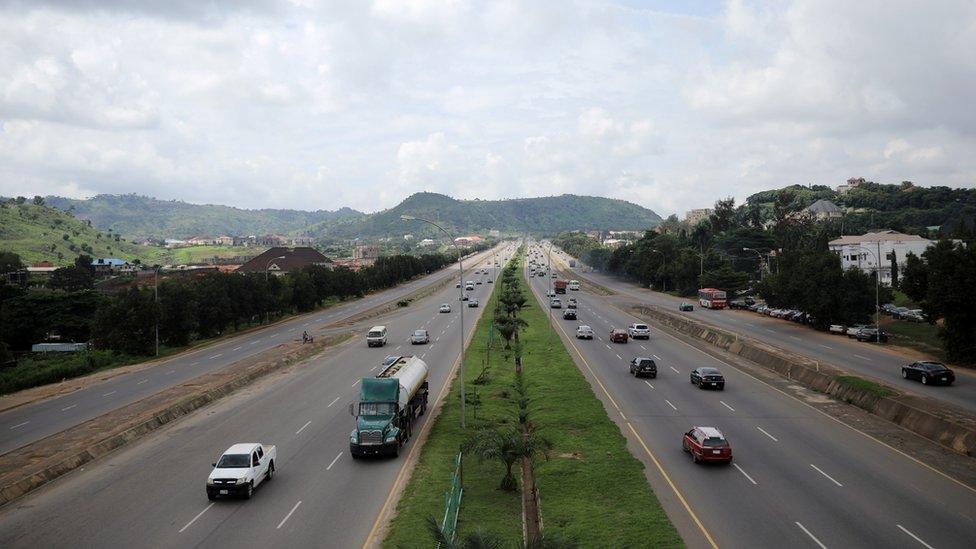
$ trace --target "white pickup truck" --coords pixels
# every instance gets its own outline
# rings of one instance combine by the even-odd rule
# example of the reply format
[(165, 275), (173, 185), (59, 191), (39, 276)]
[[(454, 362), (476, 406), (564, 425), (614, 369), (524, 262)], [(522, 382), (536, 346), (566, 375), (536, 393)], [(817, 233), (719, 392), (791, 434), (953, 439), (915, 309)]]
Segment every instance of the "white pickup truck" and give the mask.
[(219, 496), (227, 496), (234, 495), (249, 499), (252, 495), (254, 490), (261, 482), (272, 479), (275, 472), (276, 450), (275, 445), (266, 445), (255, 443), (239, 443), (233, 445), (225, 451), (218, 461), (212, 464), (214, 468), (207, 479), (206, 491), (209, 500), (214, 500)]

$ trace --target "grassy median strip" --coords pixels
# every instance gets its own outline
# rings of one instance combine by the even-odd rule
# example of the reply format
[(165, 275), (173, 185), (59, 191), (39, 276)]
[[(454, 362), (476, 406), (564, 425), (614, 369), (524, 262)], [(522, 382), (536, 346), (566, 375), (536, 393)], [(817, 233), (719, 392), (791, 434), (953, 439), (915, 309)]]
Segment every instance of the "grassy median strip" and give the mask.
[(898, 393), (879, 384), (856, 376), (842, 375), (844, 376), (835, 376), (835, 380), (842, 384), (871, 393), (879, 397), (889, 397), (896, 396)]
[[(643, 472), (643, 465), (627, 451), (626, 441), (554, 332), (552, 336), (552, 351), (547, 351), (547, 312), (530, 295), (530, 291), (520, 273), (518, 283), (530, 303), (520, 314), (529, 326), (521, 332), (523, 372), (528, 421), (535, 434), (553, 443), (547, 457), (534, 459), (534, 479), (539, 492), (544, 538), (560, 541), (559, 546), (598, 547), (674, 547), (684, 545), (649, 486)], [(512, 355), (503, 351), (504, 343), (496, 333), (485, 383), (475, 384), (486, 363), (485, 351), (494, 303), (497, 297), (497, 287), (465, 355), (468, 393), (468, 429), (459, 429), (458, 387), (453, 384), (441, 415), (437, 418), (384, 541), (384, 547), (429, 547), (432, 541), (426, 526), (427, 517), (443, 518), (445, 492), (449, 486), (453, 455), (480, 428), (518, 427), (519, 402)], [(505, 468), (498, 461), (480, 461), (472, 456), (464, 457), (464, 493), (458, 525), (459, 539), (479, 530), (495, 535), (504, 547), (522, 546), (521, 494), (498, 489)]]

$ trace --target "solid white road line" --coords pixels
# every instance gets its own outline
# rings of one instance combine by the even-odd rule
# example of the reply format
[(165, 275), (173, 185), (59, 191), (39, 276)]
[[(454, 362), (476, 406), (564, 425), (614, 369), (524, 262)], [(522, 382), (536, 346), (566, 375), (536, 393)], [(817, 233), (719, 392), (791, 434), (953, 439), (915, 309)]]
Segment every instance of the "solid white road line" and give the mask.
[(752, 484), (757, 485), (758, 483), (749, 475), (737, 464), (733, 462), (733, 466), (749, 480)]
[(77, 406), (77, 404), (75, 404), (61, 409), (62, 412), (69, 410)]
[(211, 503), (199, 513), (191, 520), (178, 531), (178, 533), (181, 533), (189, 527), (196, 521), (208, 510), (216, 503)]
[(326, 407), (328, 408), (333, 406), (340, 398), (341, 397), (337, 397)]
[(677, 410), (676, 406), (669, 401), (670, 400), (665, 399), (665, 402), (676, 411), (678, 411)]
[(826, 549), (828, 548), (798, 521), (794, 523), (808, 536), (822, 549)]
[(148, 378), (146, 379), (144, 379), (136, 383), (138, 384), (136, 385), (140, 385), (149, 381)]
[(295, 436), (299, 434), (306, 428), (310, 425), (311, 421), (308, 421), (298, 430), (295, 432)]
[(822, 347), (828, 349), (833, 349), (833, 347), (823, 344), (818, 344)]
[(342, 456), (342, 452), (340, 452), (331, 462), (327, 467), (326, 469), (327, 471), (331, 469), (340, 458)]
[(241, 349), (243, 347), (239, 346), (234, 348), (233, 347), (232, 351), (236, 351)]
[(928, 549), (934, 549), (933, 547), (911, 532), (899, 524), (895, 525), (906, 534), (914, 539), (919, 543)]
[(822, 470), (815, 465), (814, 464), (810, 464), (810, 466), (839, 487), (844, 487), (841, 483), (834, 479)]
[(351, 387), (355, 387), (356, 385), (360, 383), (361, 380), (356, 380), (351, 386)]
[(730, 410), (734, 412), (735, 410), (735, 409), (723, 401), (720, 400), (720, 403), (724, 406)]
[(219, 353), (214, 355), (208, 358), (210, 359), (210, 360), (218, 358), (222, 356), (222, 353)]
[(858, 354), (854, 354), (855, 357), (864, 360), (872, 360), (868, 358)]
[(671, 369), (676, 373), (680, 374), (680, 371), (673, 367), (670, 367), (670, 369)]
[(29, 420), (24, 422), (10, 427), (9, 429), (11, 430), (16, 429), (25, 425), (29, 423), (30, 422)]
[(101, 396), (106, 397), (116, 393), (118, 391), (112, 391), (107, 393), (106, 393)]
[(650, 387), (652, 389), (654, 389), (653, 385), (647, 381), (645, 380), (644, 379), (644, 383)]
[(769, 433), (762, 428), (758, 426), (756, 428), (761, 432), (774, 441), (778, 442), (778, 439), (777, 439)]
[(276, 527), (276, 529), (280, 529), (290, 517), (297, 509), (301, 505), (302, 501), (300, 499), (295, 505)]

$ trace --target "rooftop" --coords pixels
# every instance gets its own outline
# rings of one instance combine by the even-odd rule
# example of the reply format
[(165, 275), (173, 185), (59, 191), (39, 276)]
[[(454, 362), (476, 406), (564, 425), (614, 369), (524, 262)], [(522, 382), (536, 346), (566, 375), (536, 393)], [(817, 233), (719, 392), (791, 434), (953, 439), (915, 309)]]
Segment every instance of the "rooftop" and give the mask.
[(830, 245), (849, 245), (858, 244), (866, 242), (910, 241), (929, 241), (921, 236), (904, 234), (893, 230), (885, 230), (887, 231), (871, 232), (861, 235), (846, 235), (829, 242)]

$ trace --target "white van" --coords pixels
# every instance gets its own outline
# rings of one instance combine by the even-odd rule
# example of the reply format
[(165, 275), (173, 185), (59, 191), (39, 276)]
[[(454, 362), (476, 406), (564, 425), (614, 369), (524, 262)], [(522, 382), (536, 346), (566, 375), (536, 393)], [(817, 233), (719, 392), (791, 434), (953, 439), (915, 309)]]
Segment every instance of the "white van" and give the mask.
[(580, 287), (580, 282), (577, 280), (570, 280), (568, 287), (569, 290), (574, 291), (579, 291)]
[(384, 346), (387, 342), (387, 328), (384, 326), (375, 326), (370, 328), (366, 336), (368, 347), (379, 346)]

